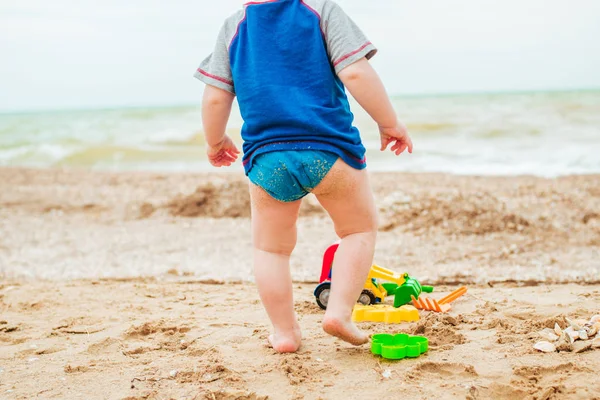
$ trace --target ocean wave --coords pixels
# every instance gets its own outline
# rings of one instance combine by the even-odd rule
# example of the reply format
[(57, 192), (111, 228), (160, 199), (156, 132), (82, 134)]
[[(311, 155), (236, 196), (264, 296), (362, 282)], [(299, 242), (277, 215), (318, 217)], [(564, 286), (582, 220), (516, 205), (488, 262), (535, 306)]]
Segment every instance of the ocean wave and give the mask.
[(204, 151), (200, 147), (177, 148), (153, 147), (143, 147), (139, 148), (133, 147), (105, 145), (82, 147), (84, 146), (67, 146), (55, 144), (31, 145), (0, 149), (0, 165), (11, 166), (62, 167), (68, 166), (77, 167), (96, 167), (109, 166), (117, 169), (121, 166), (130, 166), (149, 164), (157, 162), (165, 167), (170, 163), (179, 164), (186, 161), (193, 162), (204, 156)]
[(522, 129), (517, 131), (513, 129), (503, 128), (491, 128), (493, 129), (479, 131), (475, 132), (474, 136), (481, 139), (492, 139), (514, 137), (516, 136), (523, 137), (529, 136), (534, 137), (543, 135), (543, 132), (539, 129), (534, 128), (530, 129)]
[[(584, 94), (537, 94), (424, 98), (395, 98), (393, 104), (405, 121), (415, 144), (414, 155), (397, 157), (379, 152), (379, 137), (377, 128), (368, 114), (354, 104), (355, 120), (368, 151), (369, 168), (390, 171), (431, 171), (457, 173), (512, 175), (516, 174), (557, 175), (600, 172), (600, 92)], [(200, 110), (196, 107), (96, 110), (68, 112), (10, 115), (0, 115), (0, 165), (50, 167), (65, 167), (72, 166), (97, 169), (128, 170), (198, 171), (209, 168), (204, 152), (206, 144), (201, 128)], [(227, 132), (241, 148), (240, 128), (243, 122), (238, 112), (234, 110)]]
[(59, 144), (49, 143), (51, 144), (30, 145), (0, 149), (0, 164), (5, 165), (46, 166), (50, 166), (57, 160), (62, 159), (70, 154), (71, 150), (67, 147)]
[(69, 154), (54, 163), (55, 166), (95, 166), (107, 164), (117, 166), (120, 164), (130, 164), (173, 161), (179, 163), (185, 160), (194, 160), (203, 155), (203, 151), (197, 148), (177, 149), (157, 147), (148, 147), (142, 148), (114, 146), (94, 146), (80, 149)]
[[(192, 134), (193, 135), (185, 134), (176, 135), (172, 134), (156, 134), (151, 137), (150, 142), (158, 145), (175, 146), (205, 146), (206, 144), (205, 136), (203, 132), (199, 131)], [(235, 142), (241, 146), (242, 142), (240, 134), (240, 128), (235, 127), (233, 128), (227, 128), (226, 134), (232, 138)]]
[(407, 124), (407, 127), (410, 132), (419, 133), (438, 133), (442, 131), (454, 131), (459, 128), (456, 124), (450, 123), (440, 123), (412, 122)]
[(144, 120), (149, 120), (166, 117), (180, 117), (189, 114), (200, 115), (200, 109), (196, 107), (180, 107), (172, 108), (166, 107), (168, 108), (134, 109), (124, 109), (110, 110), (110, 112), (117, 113), (121, 119)]

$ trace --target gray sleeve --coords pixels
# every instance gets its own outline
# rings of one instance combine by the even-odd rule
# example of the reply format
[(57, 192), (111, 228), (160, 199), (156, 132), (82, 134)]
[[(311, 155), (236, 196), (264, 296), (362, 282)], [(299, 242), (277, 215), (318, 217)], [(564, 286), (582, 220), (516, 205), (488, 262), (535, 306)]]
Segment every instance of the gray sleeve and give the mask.
[(203, 60), (199, 67), (194, 74), (195, 77), (206, 84), (225, 90), (235, 95), (234, 84), (230, 64), (227, 36), (226, 25), (224, 25), (219, 34), (213, 53)]
[(365, 57), (370, 60), (378, 51), (361, 30), (354, 22), (342, 9), (339, 5), (332, 1), (326, 1), (323, 7), (323, 12), (321, 22), (326, 41), (331, 62), (335, 69), (336, 73), (338, 73), (348, 66), (356, 62)]

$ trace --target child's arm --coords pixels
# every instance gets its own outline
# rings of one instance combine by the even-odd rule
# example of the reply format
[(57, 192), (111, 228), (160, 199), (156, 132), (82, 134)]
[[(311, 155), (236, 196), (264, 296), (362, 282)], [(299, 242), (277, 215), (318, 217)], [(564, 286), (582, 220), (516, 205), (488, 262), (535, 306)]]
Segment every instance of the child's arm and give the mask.
[(236, 161), (240, 152), (231, 139), (226, 133), (226, 127), (230, 114), (235, 95), (227, 91), (211, 85), (207, 85), (204, 92), (202, 108), (202, 117), (206, 141), (208, 147), (207, 152), (210, 163), (215, 167), (229, 166)]
[(381, 151), (386, 150), (390, 143), (395, 142), (390, 149), (398, 155), (408, 149), (409, 153), (412, 153), (413, 145), (406, 128), (398, 119), (381, 80), (366, 58), (362, 59), (346, 67), (340, 71), (338, 75), (348, 90), (356, 100), (375, 121), (379, 127), (381, 139)]
[(226, 128), (235, 95), (235, 90), (229, 58), (228, 46), (230, 42), (228, 30), (234, 29), (228, 19), (220, 30), (213, 52), (202, 61), (194, 76), (201, 81), (206, 84), (202, 107), (202, 117), (207, 147), (207, 152), (210, 163), (215, 167), (229, 166), (236, 161), (240, 152), (226, 133)]
[(379, 77), (367, 60), (371, 59), (377, 52), (376, 48), (348, 15), (333, 1), (326, 1), (323, 6), (321, 21), (321, 26), (326, 42), (329, 56), (336, 73), (353, 96), (377, 123), (379, 127), (381, 138), (381, 150), (383, 151), (393, 142), (391, 150), (398, 155), (407, 149), (412, 153), (413, 146), (405, 126), (398, 119), (382, 83)]

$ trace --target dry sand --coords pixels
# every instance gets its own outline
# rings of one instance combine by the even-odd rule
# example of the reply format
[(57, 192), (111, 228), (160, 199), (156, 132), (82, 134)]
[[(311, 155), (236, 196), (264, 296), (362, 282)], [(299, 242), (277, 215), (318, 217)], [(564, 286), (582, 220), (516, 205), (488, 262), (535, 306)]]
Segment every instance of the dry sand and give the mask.
[[(600, 286), (569, 285), (525, 287), (504, 284), (498, 287), (473, 287), (465, 298), (457, 301), (449, 315), (424, 313), (421, 322), (397, 325), (366, 323), (360, 325), (370, 333), (403, 332), (425, 334), (431, 341), (430, 351), (419, 359), (385, 362), (371, 355), (367, 346), (354, 348), (324, 334), (320, 329), (322, 314), (311, 295), (315, 285), (296, 284), (297, 309), (305, 338), (300, 353), (280, 356), (266, 346), (269, 325), (252, 284), (211, 285), (184, 278), (158, 280), (80, 280), (68, 282), (5, 283), (0, 290), (0, 305), (5, 323), (0, 322), (0, 399), (61, 398), (66, 399), (261, 399), (363, 399), (367, 398), (450, 399), (598, 399), (600, 394), (600, 348), (584, 352), (538, 353), (531, 347), (539, 338), (536, 332), (557, 322), (565, 326), (564, 316), (588, 318), (599, 310)], [(439, 286), (440, 293), (451, 289)]]
[[(203, 279), (246, 280), (251, 277), (251, 250), (248, 189), (245, 178), (237, 174), (202, 174), (98, 173), (52, 170), (0, 169), (0, 276), (15, 278), (43, 278), (47, 279), (154, 276), (174, 269)], [(381, 228), (376, 251), (376, 263), (397, 271), (405, 271), (431, 283), (482, 283), (507, 280), (538, 282), (600, 282), (600, 175), (566, 177), (552, 180), (529, 177), (469, 177), (435, 174), (373, 174), (373, 185), (381, 215)], [(314, 198), (308, 197), (299, 224), (299, 241), (292, 263), (293, 278), (301, 283), (318, 280), (323, 250), (337, 239), (331, 224)]]
[(426, 334), (433, 344), (429, 353), (418, 359), (387, 363), (371, 356), (367, 346), (353, 348), (323, 334), (319, 325), (322, 315), (312, 296), (323, 250), (335, 239), (331, 225), (312, 197), (303, 205), (298, 248), (292, 263), (298, 312), (306, 337), (298, 355), (277, 355), (264, 345), (270, 329), (251, 280), (248, 194), (243, 176), (223, 174), (94, 173), (79, 171), (5, 169), (0, 172), (0, 399), (58, 398), (73, 399), (259, 399), (431, 398), (440, 399), (600, 399), (600, 350), (593, 348), (584, 352), (538, 353), (532, 349), (541, 328), (565, 323), (564, 316), (585, 319), (600, 313), (600, 176), (576, 176), (550, 180), (530, 177), (491, 178), (425, 174), (373, 174), (373, 184), (381, 214), (381, 227), (375, 262), (396, 271), (411, 273), (425, 283), (437, 284), (440, 295), (462, 284), (470, 284), (470, 294), (456, 302), (448, 316), (424, 313), (420, 322), (400, 325), (362, 324), (370, 332), (405, 332)]

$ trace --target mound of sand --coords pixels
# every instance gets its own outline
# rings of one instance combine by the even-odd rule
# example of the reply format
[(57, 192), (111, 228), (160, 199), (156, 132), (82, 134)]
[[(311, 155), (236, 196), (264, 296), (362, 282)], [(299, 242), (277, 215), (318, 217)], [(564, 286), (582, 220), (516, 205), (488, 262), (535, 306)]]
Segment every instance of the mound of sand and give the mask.
[[(0, 275), (47, 278), (75, 277), (152, 275), (172, 270), (216, 280), (245, 280), (250, 276), (251, 232), (249, 195), (246, 178), (241, 174), (190, 174), (110, 173), (0, 168)], [(434, 174), (374, 173), (371, 179), (381, 223), (375, 262), (396, 271), (405, 271), (432, 282), (495, 282), (506, 280), (549, 282), (598, 281), (599, 269), (597, 249), (600, 244), (600, 175), (548, 179), (529, 177), (469, 177)], [(293, 259), (292, 273), (296, 281), (314, 281), (324, 249), (336, 240), (334, 228), (314, 196), (307, 196), (300, 211), (298, 248)], [(226, 257), (228, 268), (213, 268)]]
[[(140, 205), (140, 218), (147, 218), (153, 215), (157, 210), (166, 209), (171, 216), (191, 218), (203, 217), (218, 218), (249, 218), (251, 214), (250, 199), (247, 183), (243, 181), (234, 180), (220, 184), (210, 183), (198, 186), (193, 193), (185, 195), (181, 194), (177, 195), (167, 202), (159, 205), (155, 205), (147, 202)], [(319, 215), (324, 214), (324, 210), (312, 195), (303, 202), (300, 212), (300, 216)]]
[(496, 197), (488, 193), (471, 194), (467, 193), (446, 193), (436, 197), (422, 196), (401, 204), (394, 203), (383, 209), (385, 223), (381, 226), (381, 230), (388, 231), (400, 227), (408, 231), (417, 232), (436, 228), (440, 228), (448, 234), (475, 234), (479, 235), (497, 232), (525, 232), (534, 224), (523, 216), (508, 210), (506, 204), (502, 202)]
[(247, 185), (241, 182), (232, 182), (217, 186), (211, 183), (206, 185), (197, 187), (194, 193), (187, 195), (179, 195), (173, 198), (171, 201), (164, 205), (172, 216), (189, 217), (210, 217), (217, 218), (228, 217), (233, 218), (246, 217), (250, 217), (250, 199)]

